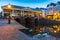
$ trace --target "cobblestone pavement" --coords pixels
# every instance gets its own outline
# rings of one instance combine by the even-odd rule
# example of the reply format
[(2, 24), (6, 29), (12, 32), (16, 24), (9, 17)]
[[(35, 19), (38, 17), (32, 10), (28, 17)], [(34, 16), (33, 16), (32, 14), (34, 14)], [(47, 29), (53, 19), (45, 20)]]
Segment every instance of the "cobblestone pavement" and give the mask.
[(11, 20), (11, 25), (10, 23), (9, 25), (7, 20), (0, 20), (0, 40), (29, 40), (30, 38), (26, 35), (18, 30), (21, 29), (25, 29), (25, 27), (19, 24), (13, 20), (12, 22)]

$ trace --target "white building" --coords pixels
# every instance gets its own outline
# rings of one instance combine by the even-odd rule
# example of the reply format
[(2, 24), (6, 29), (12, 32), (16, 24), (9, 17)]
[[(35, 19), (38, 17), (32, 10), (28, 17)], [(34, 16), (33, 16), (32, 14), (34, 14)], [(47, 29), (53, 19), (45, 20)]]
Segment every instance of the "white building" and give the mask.
[[(37, 17), (39, 14), (40, 17), (44, 15), (42, 15), (42, 10), (41, 10), (38, 8), (33, 8), (20, 6), (8, 4), (9, 5), (2, 6), (2, 16), (8, 16), (10, 12), (11, 17), (12, 16), (32, 16), (36, 15)], [(10, 7), (10, 8), (9, 9), (9, 7)]]

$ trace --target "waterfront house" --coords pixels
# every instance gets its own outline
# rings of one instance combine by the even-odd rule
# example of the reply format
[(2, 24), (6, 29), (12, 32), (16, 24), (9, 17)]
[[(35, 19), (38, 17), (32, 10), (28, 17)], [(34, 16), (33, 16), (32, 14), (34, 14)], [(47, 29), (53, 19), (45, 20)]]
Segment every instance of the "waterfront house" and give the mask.
[(60, 19), (60, 2), (56, 2), (58, 3), (51, 3), (47, 5), (47, 10), (46, 15), (48, 19), (57, 20), (59, 21)]
[[(14, 16), (34, 16), (35, 15), (40, 17), (43, 16), (42, 12), (43, 11), (39, 9), (41, 8), (33, 8), (20, 6), (8, 4), (9, 5), (2, 6), (2, 16), (7, 17), (9, 14), (9, 12), (11, 17)], [(8, 8), (9, 7), (11, 8)]]

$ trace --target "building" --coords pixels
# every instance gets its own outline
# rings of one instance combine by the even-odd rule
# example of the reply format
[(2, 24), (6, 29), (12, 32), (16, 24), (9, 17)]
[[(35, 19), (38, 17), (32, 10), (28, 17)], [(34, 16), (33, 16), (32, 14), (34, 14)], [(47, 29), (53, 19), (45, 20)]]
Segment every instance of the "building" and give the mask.
[(14, 16), (35, 16), (42, 17), (52, 20), (60, 20), (60, 16), (59, 18), (60, 14), (60, 1), (56, 2), (58, 3), (52, 3), (48, 4), (46, 8), (33, 8), (20, 6), (8, 4), (9, 5), (2, 6), (2, 16), (6, 17), (9, 16), (9, 12), (11, 17)]
[(14, 16), (35, 16), (33, 15), (39, 16), (43, 16), (42, 12), (43, 11), (38, 8), (33, 8), (27, 7), (19, 6), (8, 4), (9, 5), (2, 6), (2, 16), (6, 17), (9, 16), (9, 12), (11, 17)]
[(58, 3), (51, 3), (47, 5), (47, 10), (46, 14), (48, 15), (46, 15), (48, 19), (59, 20), (60, 20), (60, 16), (59, 18), (60, 14), (60, 2), (56, 2)]
[(45, 18), (46, 18), (47, 13), (46, 15), (47, 12), (47, 9), (45, 8), (40, 8), (40, 9), (42, 12), (42, 17)]

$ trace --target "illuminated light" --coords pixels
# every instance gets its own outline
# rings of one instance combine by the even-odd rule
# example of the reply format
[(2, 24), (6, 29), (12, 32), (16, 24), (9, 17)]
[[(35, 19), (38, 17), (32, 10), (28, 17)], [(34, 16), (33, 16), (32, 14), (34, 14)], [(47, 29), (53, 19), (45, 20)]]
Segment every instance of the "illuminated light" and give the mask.
[(57, 15), (57, 13), (54, 13), (54, 15)]
[(57, 13), (54, 13), (53, 18), (57, 20), (60, 19), (60, 13), (59, 12), (55, 12)]
[(57, 19), (57, 13), (54, 13), (54, 14), (53, 18), (56, 19)]
[(57, 25), (54, 25), (56, 26), (52, 26), (55, 28), (57, 28)]
[(56, 19), (57, 18), (57, 14), (56, 17), (54, 14), (53, 18)]
[(42, 16), (42, 14), (39, 15)]
[(40, 28), (41, 31), (43, 28)]
[(29, 32), (32, 32), (34, 30), (30, 29)]
[(47, 17), (50, 18), (50, 16)]
[(55, 33), (58, 31), (54, 30), (54, 34)]
[(41, 30), (38, 32), (43, 32)]
[(9, 5), (8, 3), (7, 8), (9, 8), (10, 10), (11, 7), (10, 3)]
[(57, 30), (60, 31), (59, 27)]
[(54, 32), (52, 30), (49, 31)]
[(10, 4), (9, 6), (8, 4), (8, 8), (11, 8)]
[(52, 19), (52, 16), (47, 16), (48, 19)]
[(36, 35), (40, 35), (42, 34), (38, 34)]

